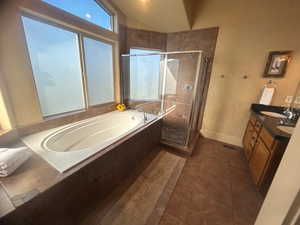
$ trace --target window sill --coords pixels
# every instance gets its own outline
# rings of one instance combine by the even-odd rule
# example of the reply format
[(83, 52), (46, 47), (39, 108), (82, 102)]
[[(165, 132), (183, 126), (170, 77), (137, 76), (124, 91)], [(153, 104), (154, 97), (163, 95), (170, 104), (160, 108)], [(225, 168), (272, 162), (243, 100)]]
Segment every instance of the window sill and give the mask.
[(11, 131), (13, 130), (6, 130), (0, 129), (0, 136), (10, 132)]
[(81, 113), (86, 111), (86, 109), (79, 109), (81, 110), (77, 110), (69, 112), (57, 114), (49, 116), (46, 116), (42, 118), (46, 121), (54, 119), (56, 119), (69, 116)]
[(19, 138), (19, 137), (18, 133), (16, 129), (11, 129), (9, 130), (0, 130), (0, 145), (9, 145), (16, 142)]

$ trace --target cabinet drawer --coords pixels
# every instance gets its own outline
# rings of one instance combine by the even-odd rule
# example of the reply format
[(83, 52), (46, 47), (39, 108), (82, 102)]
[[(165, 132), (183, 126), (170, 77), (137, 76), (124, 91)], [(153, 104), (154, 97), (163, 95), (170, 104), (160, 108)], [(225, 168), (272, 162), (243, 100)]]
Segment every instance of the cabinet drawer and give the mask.
[(246, 156), (247, 160), (250, 160), (254, 146), (255, 146), (257, 138), (258, 138), (257, 132), (255, 130), (254, 125), (252, 125), (251, 121), (249, 121), (243, 140), (245, 156)]
[(265, 144), (268, 148), (270, 150), (272, 149), (274, 141), (274, 139), (270, 133), (263, 127), (260, 134), (260, 137)]
[(257, 118), (256, 120), (256, 117), (253, 115), (251, 115), (250, 119), (250, 123), (251, 122), (253, 126), (255, 126)]
[(259, 133), (262, 127), (262, 124), (258, 119), (255, 124), (255, 129), (257, 133)]
[(252, 148), (255, 146), (258, 136), (257, 132), (254, 131), (252, 134), (251, 138), (250, 145)]

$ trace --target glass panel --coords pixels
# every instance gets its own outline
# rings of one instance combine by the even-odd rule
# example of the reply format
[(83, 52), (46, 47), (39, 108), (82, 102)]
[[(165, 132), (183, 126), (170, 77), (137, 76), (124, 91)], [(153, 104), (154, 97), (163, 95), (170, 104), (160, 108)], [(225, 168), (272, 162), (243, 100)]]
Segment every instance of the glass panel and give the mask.
[[(143, 100), (147, 101), (154, 100), (160, 100), (160, 88), (161, 56), (159, 55), (148, 55), (146, 56), (139, 56), (130, 58), (130, 100)], [(159, 51), (146, 50), (136, 49), (130, 49), (130, 54), (139, 54), (158, 53)]]
[[(199, 79), (196, 85), (196, 79), (199, 71), (197, 71), (199, 60), (201, 56), (199, 52), (189, 53), (164, 53), (160, 54), (154, 51), (132, 49), (129, 55), (123, 55), (122, 59), (123, 63), (123, 91), (125, 99), (132, 106), (145, 112), (154, 114), (157, 109), (162, 109), (157, 113), (163, 116), (162, 137), (163, 141), (184, 146), (188, 145), (189, 141), (195, 136), (198, 123), (199, 114), (199, 110), (194, 110), (193, 104), (200, 109), (201, 98), (204, 86), (202, 85), (204, 81)], [(195, 99), (194, 92), (195, 87), (197, 90), (197, 99)], [(155, 55), (139, 55), (137, 54), (153, 53)], [(201, 73), (206, 73), (204, 69), (200, 65)], [(150, 95), (150, 102), (140, 98), (149, 98)], [(163, 115), (167, 111), (168, 113)]]
[(75, 15), (87, 21), (92, 23), (109, 30), (112, 30), (112, 16), (94, 0), (75, 0), (77, 1), (71, 0), (41, 0), (43, 1), (54, 6), (74, 15)]
[(199, 53), (191, 53), (187, 54), (180, 53), (182, 54), (169, 54), (167, 63), (166, 86), (164, 98), (165, 102), (164, 107), (167, 109), (172, 108), (172, 106), (176, 105), (175, 109), (173, 110), (163, 118), (162, 139), (166, 141), (171, 143), (175, 143), (180, 145), (184, 145), (188, 144), (189, 135), (191, 135), (190, 124), (192, 112), (193, 95), (193, 91), (195, 87), (195, 83), (197, 74), (197, 68)]
[(42, 112), (44, 116), (48, 116), (73, 111), (83, 109), (85, 105), (84, 102), (84, 96), (82, 84), (82, 80), (78, 42), (77, 38), (77, 34), (49, 25), (42, 23), (26, 17), (22, 17), (28, 49), (31, 61), (33, 73), (39, 98)]
[(114, 91), (113, 68), (113, 49), (112, 45), (99, 41), (85, 37), (84, 40), (85, 60), (87, 75), (89, 102), (90, 105), (94, 105), (106, 103), (114, 101)]
[(176, 105), (177, 83), (179, 70), (180, 60), (173, 55), (168, 55), (167, 62), (166, 66), (167, 66), (166, 70), (165, 85), (165, 90), (163, 98), (164, 100), (164, 106), (163, 104), (164, 110), (165, 112), (172, 108)]

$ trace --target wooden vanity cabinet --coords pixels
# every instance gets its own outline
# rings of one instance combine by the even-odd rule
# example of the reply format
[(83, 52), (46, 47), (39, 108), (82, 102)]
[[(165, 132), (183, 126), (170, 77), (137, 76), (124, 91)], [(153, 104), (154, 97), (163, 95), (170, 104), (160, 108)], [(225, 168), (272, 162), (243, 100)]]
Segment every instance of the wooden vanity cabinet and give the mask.
[(251, 158), (249, 162), (249, 166), (251, 173), (253, 181), (256, 184), (254, 185), (259, 185), (260, 183), (260, 181), (263, 176), (264, 171), (267, 165), (270, 158), (271, 154), (269, 150), (265, 145), (261, 139), (259, 137), (256, 144)]
[(282, 158), (284, 152), (288, 142), (282, 142), (275, 139), (262, 124), (259, 120), (256, 119), (255, 115), (252, 115), (248, 123), (243, 140), (244, 148), (244, 152), (247, 159), (249, 167), (252, 177), (254, 183), (262, 194), (265, 195), (267, 192)]
[(245, 155), (248, 161), (250, 160), (254, 147), (255, 146), (258, 135), (258, 134), (255, 128), (256, 120), (254, 117), (251, 117), (248, 123), (243, 140), (244, 149)]

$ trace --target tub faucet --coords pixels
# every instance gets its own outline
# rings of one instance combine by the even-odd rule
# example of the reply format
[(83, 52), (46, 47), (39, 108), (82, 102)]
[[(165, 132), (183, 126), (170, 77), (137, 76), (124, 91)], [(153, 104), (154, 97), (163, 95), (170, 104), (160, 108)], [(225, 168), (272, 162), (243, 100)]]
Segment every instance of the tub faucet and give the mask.
[(145, 124), (147, 121), (147, 115), (145, 111), (140, 107), (136, 107), (136, 109), (138, 112), (142, 112), (143, 114), (143, 118)]
[(144, 123), (148, 122), (147, 121), (147, 116), (146, 112), (143, 111)]

